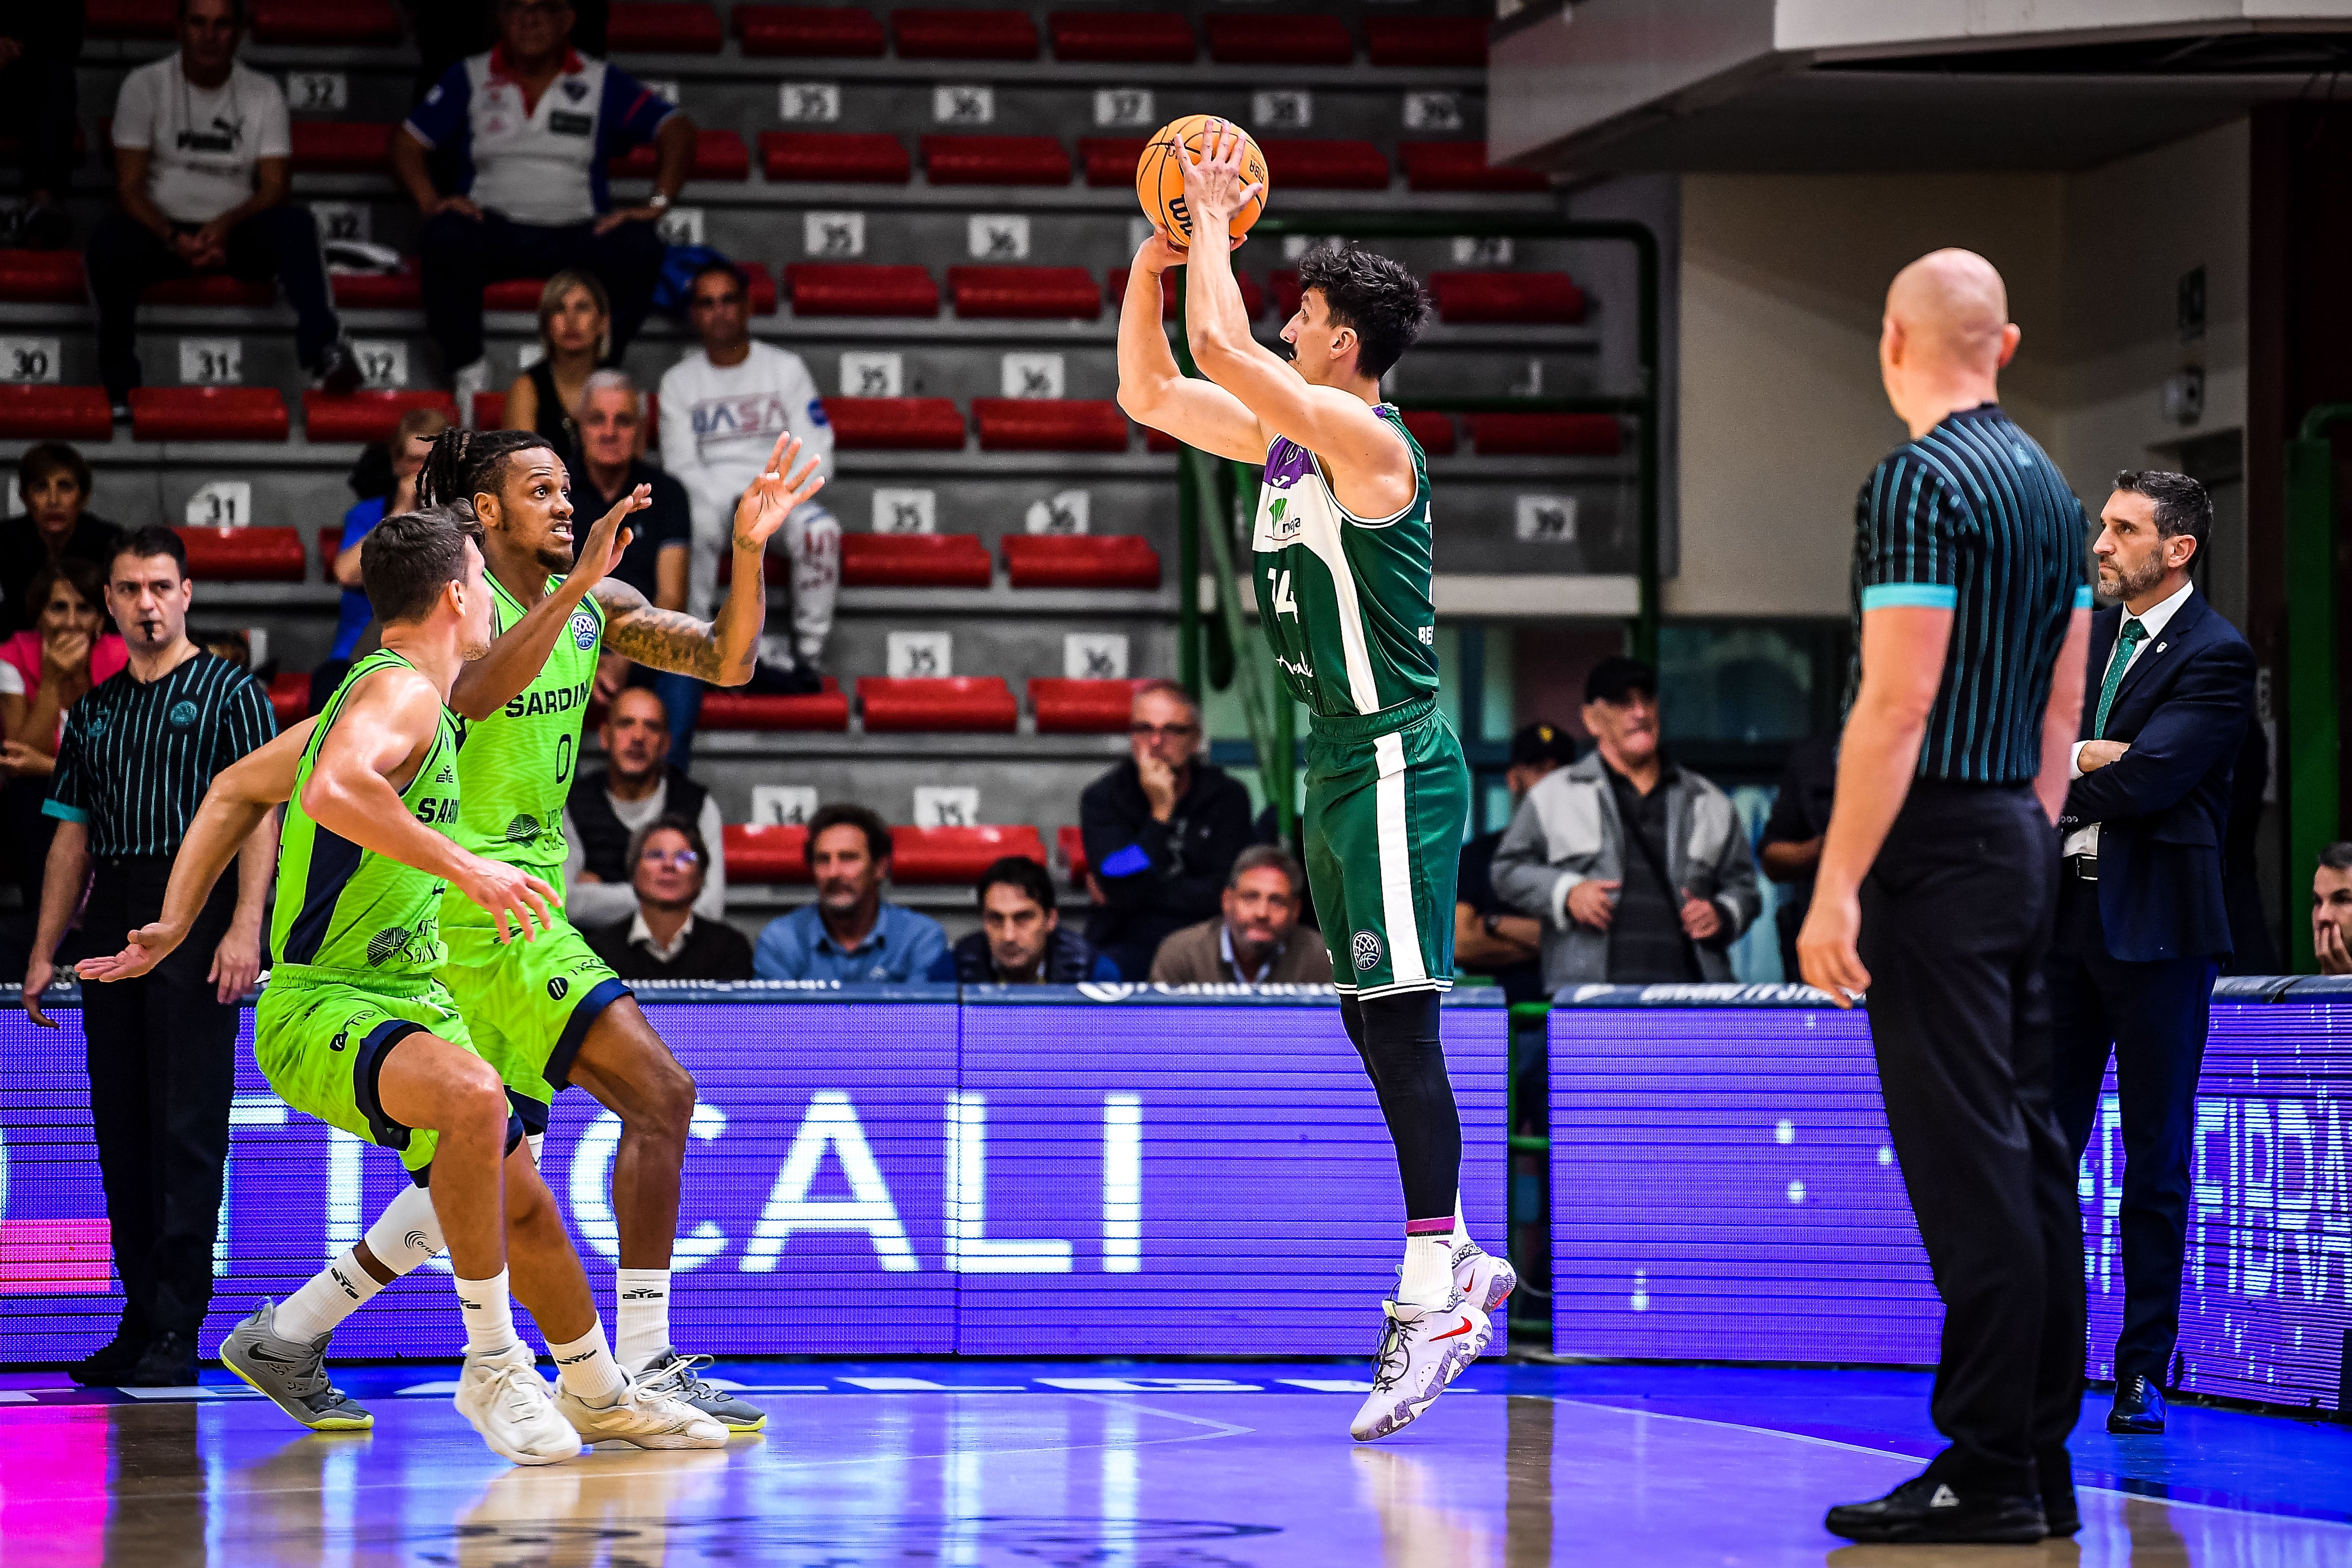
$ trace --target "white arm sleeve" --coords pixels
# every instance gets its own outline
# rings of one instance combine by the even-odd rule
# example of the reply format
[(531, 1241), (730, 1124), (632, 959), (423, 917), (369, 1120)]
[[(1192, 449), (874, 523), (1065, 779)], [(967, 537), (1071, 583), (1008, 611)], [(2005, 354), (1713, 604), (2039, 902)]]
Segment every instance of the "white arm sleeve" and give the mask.
[(723, 822), (716, 796), (706, 796), (698, 824), (710, 856), (704, 886), (694, 905), (693, 912), (697, 918), (720, 922), (724, 919), (726, 900), (725, 853), (723, 844)]
[(283, 91), (274, 78), (257, 72), (262, 86), (257, 117), (256, 158), (260, 159), (291, 158), (289, 110)]
[(658, 391), (661, 457), (665, 470), (678, 480), (688, 495), (691, 531), (687, 612), (709, 620), (716, 608), (718, 560), (724, 547), (728, 520), (712, 494), (714, 480), (700, 454), (691, 421), (696, 394), (693, 361), (682, 361), (664, 375)]

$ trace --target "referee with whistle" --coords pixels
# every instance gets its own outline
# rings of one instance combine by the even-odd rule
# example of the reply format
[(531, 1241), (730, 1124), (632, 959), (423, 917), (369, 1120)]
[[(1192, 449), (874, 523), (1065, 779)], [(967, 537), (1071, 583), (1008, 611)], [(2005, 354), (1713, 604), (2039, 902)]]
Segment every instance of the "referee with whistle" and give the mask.
[(2084, 511), (2046, 455), (2000, 410), (1996, 379), (2019, 343), (2000, 276), (1981, 256), (1943, 249), (1906, 267), (1889, 288), (1879, 350), (1885, 390), (1913, 438), (1875, 468), (1859, 496), (1853, 575), (1860, 661), (1813, 901), (1797, 943), (1804, 977), (1844, 1007), (1864, 992), (1892, 1140), (1946, 1312), (1931, 1415), (1949, 1444), (1920, 1475), (1877, 1500), (1831, 1509), (1826, 1529), (1853, 1541), (2027, 1542), (2079, 1528), (2065, 1442), (2079, 1414), (2084, 1354), (2083, 1250), (2072, 1160), (2053, 1111), (2050, 1009), (2042, 967), (2053, 926), (2058, 818), (2081, 712), (2090, 613)]
[[(141, 979), (85, 989), (82, 1008), (92, 1114), (115, 1266), (126, 1299), (114, 1340), (68, 1371), (83, 1385), (177, 1386), (195, 1382), (196, 1338), (209, 1303), (227, 1145), (239, 1000), (260, 969), (262, 910), (277, 857), (274, 817), (244, 844), (235, 882), (220, 881), (181, 950)], [(34, 1024), (55, 1027), (40, 1008), (61, 939), (89, 880), (83, 930), (101, 952), (159, 916), (173, 854), (215, 774), (271, 738), (276, 726), (266, 694), (241, 666), (200, 650), (184, 632), (191, 593), (184, 543), (171, 529), (150, 526), (124, 538), (109, 568), (106, 603), (126, 643), (127, 668), (89, 692), (68, 713), (44, 812), (58, 821), (49, 851), (37, 932), (24, 983), (23, 1003)]]

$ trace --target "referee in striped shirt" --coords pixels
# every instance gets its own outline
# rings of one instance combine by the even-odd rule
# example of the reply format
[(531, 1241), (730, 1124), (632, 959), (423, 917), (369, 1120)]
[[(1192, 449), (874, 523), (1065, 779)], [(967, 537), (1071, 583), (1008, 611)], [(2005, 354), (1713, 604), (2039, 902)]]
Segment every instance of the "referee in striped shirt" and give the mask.
[(1864, 991), (1893, 1143), (1946, 1312), (1931, 1415), (1949, 1444), (1921, 1474), (1879, 1500), (1830, 1510), (1831, 1532), (1868, 1542), (2030, 1542), (2079, 1528), (2065, 1441), (2079, 1414), (2084, 1347), (2083, 1253), (2073, 1162), (2052, 1108), (2051, 1014), (2041, 970), (2054, 923), (2057, 831), (2082, 703), (2090, 609), (2084, 511), (2049, 457), (1997, 405), (1997, 375), (2019, 343), (2000, 276), (1980, 256), (1944, 249), (1905, 267), (1888, 294), (1879, 354), (1885, 392), (1913, 438), (1877, 466), (1859, 495), (1853, 577), (1859, 662), (1814, 898), (1797, 943), (1804, 977), (1844, 1006)]
[[(194, 1382), (196, 1337), (209, 1303), (227, 1145), (239, 1001), (260, 969), (263, 911), (277, 857), (275, 820), (265, 821), (242, 849), (236, 881), (221, 880), (181, 950), (141, 980), (84, 989), (83, 1010), (92, 1115), (117, 1271), (127, 1301), (115, 1339), (68, 1372), (82, 1384), (168, 1387)], [(89, 692), (68, 713), (44, 812), (58, 820), (22, 1000), (34, 1023), (55, 1028), (39, 1007), (61, 939), (95, 864), (82, 929), (104, 950), (159, 916), (173, 855), (215, 775), (272, 737), (276, 725), (265, 693), (242, 667), (196, 648), (184, 632), (191, 594), (184, 544), (172, 529), (151, 526), (126, 537), (110, 563), (106, 599), (127, 645), (128, 667)]]

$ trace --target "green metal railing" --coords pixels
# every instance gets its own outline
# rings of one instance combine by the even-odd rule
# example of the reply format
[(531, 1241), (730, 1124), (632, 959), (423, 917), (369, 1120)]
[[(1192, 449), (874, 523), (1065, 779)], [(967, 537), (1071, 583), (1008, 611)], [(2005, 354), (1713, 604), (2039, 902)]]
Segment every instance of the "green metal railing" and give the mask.
[(2284, 443), (2284, 534), (2286, 615), (2287, 756), (2282, 759), (2287, 789), (2286, 926), (2296, 972), (2311, 972), (2315, 967), (2310, 924), (2299, 916), (2297, 888), (2326, 846), (2339, 837), (2340, 768), (2335, 597), (2335, 459), (2329, 428), (2352, 417), (2352, 402), (2316, 405), (2305, 413), (2296, 438)]

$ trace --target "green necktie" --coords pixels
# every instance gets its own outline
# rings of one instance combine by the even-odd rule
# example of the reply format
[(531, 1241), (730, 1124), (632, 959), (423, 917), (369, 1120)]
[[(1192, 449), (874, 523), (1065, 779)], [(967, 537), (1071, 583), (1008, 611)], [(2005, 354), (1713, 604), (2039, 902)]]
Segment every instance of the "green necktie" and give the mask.
[(2120, 685), (2130, 664), (2135, 647), (2148, 635), (2146, 627), (2137, 617), (2126, 618), (2121, 628), (2117, 645), (2105, 674), (2096, 712), (2094, 738), (2104, 738), (2105, 726)]

